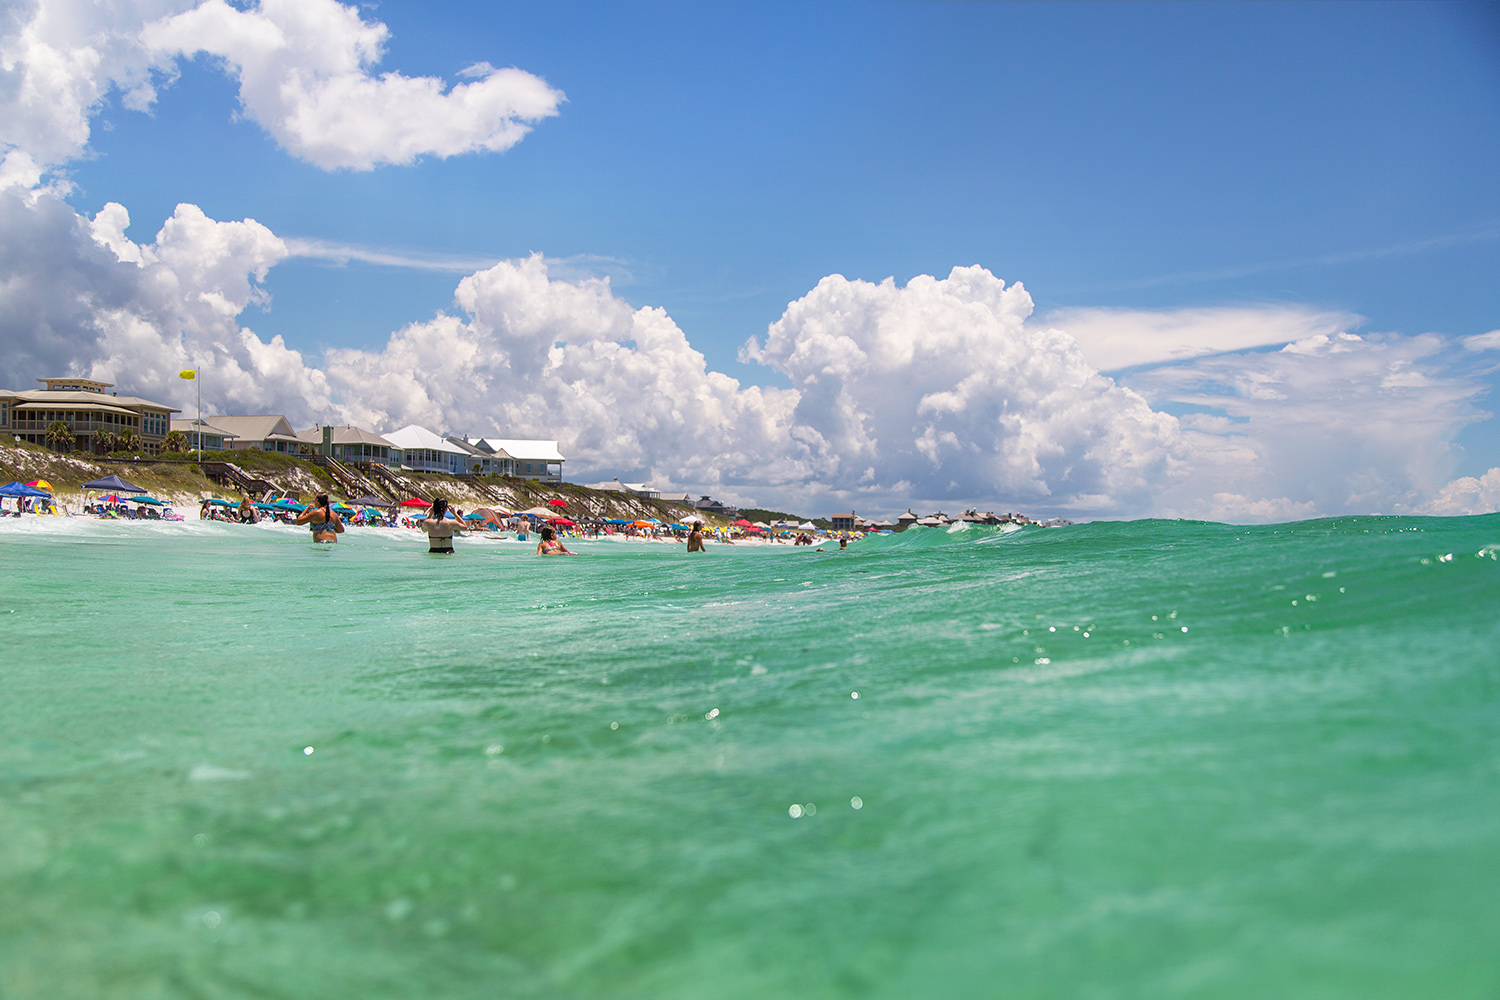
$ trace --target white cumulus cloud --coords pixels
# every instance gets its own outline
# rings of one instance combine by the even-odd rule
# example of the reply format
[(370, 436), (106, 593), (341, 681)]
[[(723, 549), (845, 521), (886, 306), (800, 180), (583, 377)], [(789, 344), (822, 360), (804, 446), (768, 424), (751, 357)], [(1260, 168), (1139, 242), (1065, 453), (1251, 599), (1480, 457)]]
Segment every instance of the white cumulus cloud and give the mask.
[(91, 220), (80, 216), (54, 196), (0, 191), (0, 327), (6, 347), (0, 366), (0, 382), (11, 388), (31, 387), (36, 376), (66, 374), (84, 375), (119, 384), (119, 390), (188, 408), (193, 390), (176, 376), (182, 368), (205, 368), (207, 398), (237, 413), (273, 409), (303, 421), (332, 411), (325, 376), (277, 338), (265, 342), (237, 319), (249, 306), (266, 301), (261, 283), (268, 269), (287, 255), (283, 242), (255, 221), (217, 222), (192, 205), (179, 205), (150, 244), (135, 244), (123, 234), (130, 220), (124, 207), (110, 203)]
[(144, 112), (154, 103), (158, 88), (174, 79), (177, 61), (202, 53), (215, 56), (238, 81), (242, 109), (291, 153), (324, 169), (369, 169), (381, 164), (406, 164), (424, 155), (447, 157), (476, 151), (502, 151), (516, 144), (538, 121), (556, 114), (564, 95), (536, 76), (519, 69), (476, 64), (458, 73), (469, 81), (452, 86), (435, 77), (411, 77), (394, 71), (376, 72), (389, 32), (383, 23), (364, 20), (356, 7), (331, 0), (265, 0), (242, 9), (218, 0), (141, 0), (101, 3), (90, 0), (25, 0), (8, 5), (0, 27), (0, 187), (18, 183), (35, 186), (39, 172), (56, 168), (87, 151), (92, 119), (112, 91), (119, 91), (124, 106)]
[(1178, 423), (1090, 367), (1069, 335), (1057, 329), (1028, 327), (1033, 301), (1019, 282), (1010, 286), (978, 266), (954, 268), (946, 279), (920, 275), (901, 288), (891, 278), (879, 284), (828, 276), (770, 327), (764, 342), (753, 340), (743, 349), (742, 358), (771, 366), (788, 376), (800, 395), (790, 435), (807, 450), (823, 485), (848, 494), (893, 494), (903, 486), (922, 499), (985, 497), (1001, 504), (1046, 502), (1053, 508), (1139, 509), (1155, 481), (1171, 475)]
[(564, 95), (539, 77), (518, 69), (475, 65), (463, 72), (475, 80), (449, 87), (441, 78), (370, 72), (380, 60), (389, 30), (381, 23), (364, 21), (356, 9), (332, 0), (264, 0), (244, 11), (219, 0), (207, 0), (193, 9), (146, 25), (140, 38), (159, 60), (207, 53), (221, 58), (240, 84), (239, 97), (246, 112), (290, 152), (324, 169), (369, 169), (381, 164), (406, 164), (425, 154), (446, 157), (477, 151), (503, 151), (514, 145), (540, 120), (556, 114)]
[(1482, 514), (1500, 511), (1500, 467), (1490, 469), (1479, 477), (1460, 477), (1444, 485), (1435, 497), (1418, 508), (1420, 513), (1445, 516)]

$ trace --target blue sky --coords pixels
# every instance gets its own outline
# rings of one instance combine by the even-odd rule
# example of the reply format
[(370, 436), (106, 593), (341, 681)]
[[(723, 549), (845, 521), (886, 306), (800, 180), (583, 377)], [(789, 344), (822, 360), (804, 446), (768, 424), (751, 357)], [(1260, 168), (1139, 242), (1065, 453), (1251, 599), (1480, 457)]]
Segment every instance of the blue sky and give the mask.
[[(665, 310), (712, 369), (767, 388), (793, 387), (794, 371), (740, 360), (741, 347), (830, 274), (879, 283), (979, 264), (1004, 282), (1023, 281), (1036, 306), (1030, 322), (1080, 309), (1140, 311), (1282, 307), (1364, 318), (1351, 332), (1471, 338), (1500, 328), (1500, 15), (1495, 4), (958, 4), (608, 5), (384, 2), (359, 11), (390, 29), (378, 70), (459, 82), (459, 71), (481, 61), (538, 75), (568, 99), (506, 152), (424, 156), (414, 165), (326, 170), (292, 154), (242, 106), (235, 78), (212, 56), (181, 57), (148, 114), (126, 108), (117, 88), (95, 106), (87, 149), (57, 166), (70, 207), (89, 218), (111, 201), (129, 208), (132, 241), (147, 245), (180, 202), (199, 206), (211, 220), (255, 219), (279, 237), (386, 254), (407, 266), (289, 256), (266, 273), (269, 307), (250, 305), (238, 322), (317, 361), (326, 347), (379, 351), (393, 331), (453, 311), (457, 281), (496, 261), (545, 254), (555, 280), (608, 275), (618, 299)], [(1465, 421), (1447, 432), (1451, 475), (1479, 476), (1500, 463), (1496, 421)], [(1195, 405), (1152, 397), (1159, 412), (1185, 412)], [(1478, 362), (1465, 376), (1494, 384)]]

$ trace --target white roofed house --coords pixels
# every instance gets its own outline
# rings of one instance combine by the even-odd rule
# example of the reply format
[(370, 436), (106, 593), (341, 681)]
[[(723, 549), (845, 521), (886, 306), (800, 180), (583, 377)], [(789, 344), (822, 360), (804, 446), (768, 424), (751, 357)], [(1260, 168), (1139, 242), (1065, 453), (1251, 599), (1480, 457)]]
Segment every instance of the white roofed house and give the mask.
[(554, 482), (562, 482), (562, 465), (565, 459), (558, 449), (556, 440), (483, 438), (473, 444), (477, 447), (483, 446), (497, 453), (504, 452), (512, 461), (514, 470), (511, 474), (519, 477)]
[(623, 483), (617, 478), (612, 480), (598, 483), (584, 484), (590, 489), (604, 491), (623, 492), (649, 499), (661, 499), (661, 491), (643, 483)]
[(481, 475), (488, 474), (509, 475), (513, 474), (510, 456), (502, 450), (497, 451), (488, 447), (481, 441), (470, 441), (466, 436), (462, 437), (449, 435), (445, 440), (464, 450), (467, 457), (468, 473)]
[(418, 425), (408, 425), (384, 436), (399, 450), (394, 463), (404, 470), (444, 474), (467, 473), (471, 471), (472, 449)]

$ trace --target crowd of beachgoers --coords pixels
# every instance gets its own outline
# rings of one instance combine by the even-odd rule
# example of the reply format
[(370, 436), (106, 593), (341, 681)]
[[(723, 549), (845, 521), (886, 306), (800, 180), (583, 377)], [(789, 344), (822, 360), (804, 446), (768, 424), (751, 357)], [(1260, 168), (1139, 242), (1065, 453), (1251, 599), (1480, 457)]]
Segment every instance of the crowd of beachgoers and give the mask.
[(655, 518), (631, 519), (568, 515), (568, 501), (556, 497), (545, 505), (517, 512), (486, 505), (467, 511), (449, 506), (444, 500), (412, 497), (395, 504), (369, 496), (353, 502), (335, 501), (322, 494), (311, 504), (286, 494), (256, 501), (248, 496), (201, 498), (196, 511), (181, 509), (173, 499), (153, 496), (114, 476), (85, 485), (77, 509), (58, 501), (50, 484), (42, 480), (0, 486), (0, 516), (40, 516), (83, 517), (121, 521), (167, 521), (208, 520), (249, 525), (271, 522), (297, 526), (337, 525), (327, 533), (332, 537), (347, 527), (421, 530), (433, 536), (433, 521), (452, 528), (439, 532), (445, 536), (468, 534), (522, 541), (603, 538), (689, 544), (755, 542), (808, 545), (828, 539), (830, 533), (818, 530), (780, 528), (741, 519), (729, 525), (711, 525), (699, 514), (674, 522)]

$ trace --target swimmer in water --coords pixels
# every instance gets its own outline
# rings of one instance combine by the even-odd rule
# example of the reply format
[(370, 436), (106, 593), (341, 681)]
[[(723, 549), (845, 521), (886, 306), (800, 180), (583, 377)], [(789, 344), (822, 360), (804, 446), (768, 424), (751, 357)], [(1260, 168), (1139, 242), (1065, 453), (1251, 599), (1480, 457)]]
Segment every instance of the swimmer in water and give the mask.
[(297, 524), (307, 524), (312, 532), (312, 540), (318, 543), (338, 541), (338, 534), (346, 530), (338, 514), (332, 511), (329, 496), (325, 493), (316, 494), (314, 505), (303, 510), (292, 523)]
[(701, 524), (694, 521), (687, 539), (687, 553), (702, 552), (706, 552)]
[(541, 539), (535, 553), (543, 556), (554, 555), (577, 555), (565, 547), (561, 542), (557, 540), (555, 530), (550, 527), (542, 527), (541, 532)]
[(427, 517), (417, 525), (429, 535), (429, 552), (450, 554), (454, 552), (452, 539), (457, 526), (457, 521), (445, 519), (448, 503), (444, 497), (435, 497)]

